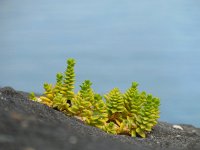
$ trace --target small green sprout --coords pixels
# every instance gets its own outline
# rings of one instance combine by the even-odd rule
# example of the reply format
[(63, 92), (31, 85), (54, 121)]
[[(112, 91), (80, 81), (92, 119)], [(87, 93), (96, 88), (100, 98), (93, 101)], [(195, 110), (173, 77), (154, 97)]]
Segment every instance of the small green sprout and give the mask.
[(34, 92), (31, 92), (29, 95), (29, 99), (34, 100), (32, 101), (37, 101), (37, 97), (35, 96)]
[(133, 137), (139, 136), (145, 138), (146, 136), (152, 129), (157, 123), (157, 119), (159, 118), (159, 110), (160, 102), (159, 98), (154, 97), (151, 95), (144, 92), (139, 92), (137, 88), (139, 83), (133, 82), (131, 87), (123, 94), (117, 87), (113, 89), (105, 95), (103, 99), (100, 94), (95, 93), (91, 87), (92, 83), (90, 80), (85, 80), (80, 86), (81, 90), (76, 93), (74, 92), (75, 76), (74, 68), (75, 64), (75, 60), (71, 58), (67, 60), (67, 67), (64, 73), (58, 73), (56, 76), (56, 84), (53, 86), (52, 84), (44, 83), (44, 89), (45, 91), (43, 95), (37, 98), (34, 93), (30, 93), (30, 99), (47, 105), (55, 109), (59, 110), (63, 112), (67, 115), (73, 116), (81, 120), (85, 123), (89, 125), (97, 127), (103, 130), (108, 133), (115, 134), (122, 134), (129, 135)]

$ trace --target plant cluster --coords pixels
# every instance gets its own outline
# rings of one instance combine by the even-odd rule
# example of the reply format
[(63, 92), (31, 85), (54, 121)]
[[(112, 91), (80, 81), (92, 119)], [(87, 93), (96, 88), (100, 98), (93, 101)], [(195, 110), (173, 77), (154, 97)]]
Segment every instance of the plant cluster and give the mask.
[(67, 59), (67, 66), (66, 70), (63, 75), (61, 72), (56, 75), (56, 83), (55, 85), (44, 83), (44, 89), (45, 91), (43, 95), (37, 98), (32, 92), (30, 95), (30, 99), (48, 105), (48, 106), (63, 112), (67, 115), (73, 116), (81, 120), (85, 123), (89, 125), (97, 127), (103, 130), (108, 133), (117, 134), (123, 134), (130, 135), (135, 138), (138, 135), (144, 138), (148, 132), (150, 132), (157, 123), (157, 119), (159, 118), (159, 108), (160, 102), (159, 98), (154, 97), (146, 92), (141, 92), (137, 89), (138, 85), (136, 82), (133, 82), (131, 87), (124, 93), (123, 93), (117, 88), (112, 89), (109, 93), (105, 94), (103, 97), (99, 94), (94, 92), (91, 87), (92, 83), (88, 80), (85, 80), (80, 87), (81, 89), (76, 93), (74, 92), (75, 74), (74, 68), (75, 64), (75, 59)]

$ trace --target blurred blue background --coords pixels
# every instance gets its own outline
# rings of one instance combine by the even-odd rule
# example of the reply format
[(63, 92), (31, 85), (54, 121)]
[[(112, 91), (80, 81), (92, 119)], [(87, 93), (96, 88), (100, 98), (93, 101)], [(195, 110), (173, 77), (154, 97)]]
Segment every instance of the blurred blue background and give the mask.
[(138, 1), (134, 0), (103, 0), (99, 1), (95, 0), (44, 0), (40, 1), (32, 0), (0, 0), (0, 87), (11, 86), (18, 90), (43, 93), (43, 82), (55, 83), (55, 76), (57, 72), (64, 72), (67, 58), (75, 58), (77, 61), (76, 68), (76, 92), (79, 88), (79, 85), (86, 79), (90, 79), (93, 83), (93, 87), (95, 91), (103, 94), (115, 87), (119, 87), (123, 92), (130, 87), (132, 81), (136, 81), (140, 84), (139, 89), (153, 94), (161, 99), (161, 116), (160, 120), (172, 123), (185, 123), (194, 125), (200, 128), (200, 18), (200, 1), (192, 0), (170, 0), (166, 1), (154, 0), (151, 1), (147, 0)]

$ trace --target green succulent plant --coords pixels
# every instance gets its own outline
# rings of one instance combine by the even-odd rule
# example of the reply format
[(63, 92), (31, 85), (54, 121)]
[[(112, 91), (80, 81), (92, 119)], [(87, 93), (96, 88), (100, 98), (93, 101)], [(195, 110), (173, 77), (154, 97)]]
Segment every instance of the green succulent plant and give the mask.
[(140, 135), (141, 137), (145, 137), (147, 132), (151, 131), (152, 127), (158, 123), (156, 121), (159, 117), (159, 109), (160, 101), (158, 98), (154, 98), (152, 95), (148, 95), (144, 92), (139, 93), (139, 92), (137, 89), (138, 84), (135, 82), (133, 82), (131, 88), (130, 88), (125, 92), (124, 97), (125, 103), (125, 107), (127, 111), (127, 116), (131, 117), (134, 122), (136, 129), (133, 128), (131, 131), (132, 132), (131, 136), (136, 136), (136, 133)]
[(67, 60), (67, 67), (63, 75), (61, 72), (56, 75), (56, 83), (55, 85), (44, 83), (44, 89), (45, 91), (43, 95), (37, 98), (34, 93), (30, 93), (30, 99), (48, 105), (48, 106), (61, 111), (68, 115), (73, 116), (81, 120), (85, 123), (89, 125), (97, 127), (103, 130), (108, 133), (113, 134), (124, 134), (129, 135), (133, 137), (139, 136), (145, 138), (146, 136), (152, 129), (157, 123), (157, 119), (159, 118), (159, 110), (160, 102), (159, 98), (154, 97), (146, 92), (139, 92), (138, 88), (138, 83), (133, 82), (130, 88), (123, 94), (117, 87), (113, 89), (102, 97), (100, 94), (95, 93), (91, 87), (92, 83), (90, 80), (85, 80), (80, 86), (80, 90), (76, 93), (74, 92), (75, 76), (74, 68), (75, 64), (75, 60), (71, 58)]
[[(56, 83), (54, 87), (52, 84), (44, 83), (44, 85), (43, 86), (45, 91), (44, 91), (43, 95), (37, 98), (38, 97), (35, 97), (34, 93), (31, 93), (30, 95), (30, 99), (40, 102), (54, 108), (58, 109), (62, 111), (68, 111), (68, 108), (71, 102), (71, 100), (74, 96), (75, 95), (73, 89), (74, 91), (75, 74), (74, 72), (75, 60), (71, 58), (67, 60), (67, 67), (65, 73), (64, 71), (64, 75), (61, 73), (57, 73), (56, 78)], [(64, 101), (66, 100), (66, 104), (67, 103), (66, 105)], [(60, 105), (62, 104), (63, 106)]]
[(34, 100), (32, 101), (37, 101), (37, 97), (36, 97), (34, 92), (31, 92), (29, 95), (29, 99)]
[(103, 129), (103, 127), (106, 123), (108, 119), (108, 116), (106, 104), (104, 102), (101, 96), (102, 95), (96, 94), (94, 96), (94, 101), (95, 99), (93, 106), (93, 115), (91, 119), (90, 125), (92, 125), (97, 127)]
[(45, 104), (49, 106), (50, 108), (52, 106), (53, 102), (54, 95), (53, 88), (52, 84), (44, 83), (43, 88), (44, 86), (45, 91), (43, 96), (40, 96), (39, 98), (43, 104)]
[(64, 79), (63, 81), (63, 85), (61, 89), (62, 90), (61, 94), (62, 92), (63, 96), (66, 96), (69, 104), (70, 104), (72, 99), (74, 96), (75, 95), (73, 89), (74, 91), (75, 75), (74, 67), (75, 65), (75, 60), (73, 59), (68, 59), (67, 62), (68, 65), (66, 70), (65, 73)]
[(117, 131), (119, 127), (113, 122), (108, 122), (110, 123), (106, 123), (102, 128), (102, 130), (103, 130), (108, 133), (113, 134), (117, 134)]
[(55, 85), (53, 90), (54, 94), (54, 97), (52, 101), (53, 103), (52, 102), (52, 107), (61, 111), (65, 112), (69, 112), (68, 110), (70, 105), (71, 104), (67, 103), (67, 98), (66, 96), (62, 96), (64, 95), (62, 90), (63, 84), (63, 77), (62, 73), (58, 73), (56, 76), (56, 85)]
[(122, 113), (123, 113), (125, 108), (124, 107), (124, 100), (120, 91), (118, 88), (115, 88), (112, 90), (107, 94), (105, 96), (107, 108), (109, 121), (111, 121), (115, 122), (121, 120), (122, 120)]
[(52, 107), (64, 112), (68, 112), (69, 106), (69, 104), (67, 102), (66, 96), (65, 98), (62, 94), (58, 93), (59, 94), (56, 94), (55, 98), (54, 96)]
[(147, 95), (144, 103), (140, 109), (138, 116), (136, 117), (136, 121), (137, 127), (136, 132), (142, 137), (146, 137), (146, 136), (145, 132), (149, 132), (153, 129), (151, 128), (157, 124), (157, 120), (159, 117), (159, 112), (158, 108), (160, 104), (159, 99), (157, 98), (153, 98), (152, 95)]
[(90, 86), (91, 86), (91, 82), (89, 80), (85, 80), (87, 81), (84, 81), (80, 87), (81, 87), (81, 89), (77, 94), (72, 100), (72, 106), (70, 107), (70, 111), (72, 114), (73, 115), (80, 117), (80, 119), (84, 121), (89, 122), (88, 118), (91, 117), (92, 113), (92, 106), (94, 99), (94, 94)]
[(105, 104), (102, 99), (100, 95), (94, 93), (91, 87), (92, 83), (88, 80), (85, 80), (80, 87), (81, 87), (81, 89), (72, 101), (72, 105), (69, 109), (72, 114), (73, 115), (90, 125), (95, 126), (101, 128), (107, 120), (107, 113)]
[(63, 80), (63, 74), (61, 73), (57, 73), (56, 78), (56, 84), (54, 88), (54, 94), (58, 94), (58, 93), (62, 94)]

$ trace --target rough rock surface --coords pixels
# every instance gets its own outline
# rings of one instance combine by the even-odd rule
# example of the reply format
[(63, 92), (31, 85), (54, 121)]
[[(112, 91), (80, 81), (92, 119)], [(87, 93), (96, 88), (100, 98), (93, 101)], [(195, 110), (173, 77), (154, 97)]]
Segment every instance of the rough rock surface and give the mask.
[(11, 88), (7, 87), (0, 89), (0, 150), (67, 150), (65, 149), (74, 150), (112, 150), (130, 150), (163, 149), (200, 150), (200, 129), (190, 125), (186, 125), (182, 124), (180, 125), (183, 129), (174, 128), (173, 125), (165, 122), (159, 122), (154, 128), (147, 138), (134, 138), (123, 135), (112, 135), (104, 132), (97, 128), (86, 125), (72, 117), (65, 116), (64, 114), (45, 105), (29, 100), (27, 92), (18, 92)]

